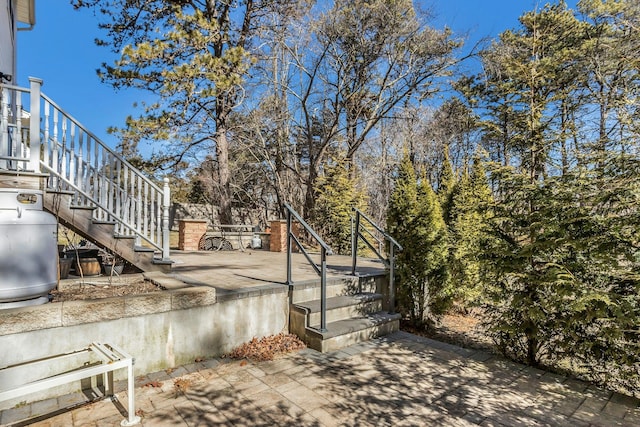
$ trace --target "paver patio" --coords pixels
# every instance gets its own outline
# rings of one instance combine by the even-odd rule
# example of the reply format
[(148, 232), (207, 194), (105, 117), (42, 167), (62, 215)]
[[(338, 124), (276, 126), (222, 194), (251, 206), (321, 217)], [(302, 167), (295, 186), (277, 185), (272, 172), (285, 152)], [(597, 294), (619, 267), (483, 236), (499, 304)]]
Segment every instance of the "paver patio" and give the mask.
[[(337, 352), (323, 354), (308, 349), (267, 362), (236, 361), (213, 359), (137, 378), (136, 405), (143, 426), (178, 426), (239, 425), (332, 426), (336, 425), (391, 426), (433, 425), (438, 426), (640, 426), (639, 400), (602, 390), (583, 382), (519, 365), (482, 351), (469, 350), (399, 331), (387, 337), (352, 346)], [(67, 409), (60, 407), (87, 400), (83, 394), (69, 395), (4, 411), (0, 415), (2, 425), (30, 425), (19, 420), (40, 415), (32, 424), (38, 426), (117, 426), (124, 419), (127, 410), (118, 402), (127, 402), (126, 392), (120, 391), (116, 402), (104, 400)], [(187, 384), (184, 394), (175, 384)]]

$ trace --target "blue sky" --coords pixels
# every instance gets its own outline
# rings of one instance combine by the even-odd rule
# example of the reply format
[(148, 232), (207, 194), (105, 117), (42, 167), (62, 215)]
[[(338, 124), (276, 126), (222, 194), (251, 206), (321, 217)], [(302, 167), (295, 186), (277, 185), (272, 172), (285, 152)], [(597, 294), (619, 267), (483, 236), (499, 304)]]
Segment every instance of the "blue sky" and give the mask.
[[(34, 76), (44, 80), (43, 92), (67, 112), (113, 148), (117, 142), (113, 136), (107, 134), (106, 129), (110, 126), (122, 126), (127, 116), (136, 114), (132, 104), (145, 100), (146, 93), (130, 90), (116, 91), (109, 86), (100, 82), (95, 71), (102, 63), (112, 57), (107, 48), (96, 47), (94, 40), (99, 34), (97, 27), (98, 18), (90, 10), (74, 11), (68, 1), (36, 0), (36, 25), (32, 31), (21, 31), (18, 35), (18, 76), (17, 83), (21, 86), (28, 86), (28, 76)], [(439, 27), (448, 26), (458, 33), (468, 33), (472, 41), (487, 36), (495, 36), (504, 30), (517, 27), (519, 15), (544, 3), (533, 0), (435, 0), (426, 3), (437, 16), (432, 25)], [(576, 0), (569, 0), (569, 7), (575, 7)]]

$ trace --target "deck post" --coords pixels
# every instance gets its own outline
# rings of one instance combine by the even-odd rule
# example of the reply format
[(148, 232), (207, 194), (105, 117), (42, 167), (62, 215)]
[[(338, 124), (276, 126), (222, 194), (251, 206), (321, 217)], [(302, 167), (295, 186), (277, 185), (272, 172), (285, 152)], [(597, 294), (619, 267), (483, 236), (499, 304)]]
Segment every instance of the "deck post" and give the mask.
[[(28, 169), (39, 174), (40, 170), (40, 156), (41, 148), (40, 125), (41, 117), (40, 104), (42, 80), (34, 77), (29, 77), (30, 85), (30, 113), (29, 142), (29, 148), (30, 152)], [(17, 114), (21, 114), (21, 112), (17, 112)]]
[(162, 216), (162, 261), (170, 261), (170, 236), (169, 219), (170, 199), (170, 195), (169, 178), (165, 176), (164, 180), (163, 193)]

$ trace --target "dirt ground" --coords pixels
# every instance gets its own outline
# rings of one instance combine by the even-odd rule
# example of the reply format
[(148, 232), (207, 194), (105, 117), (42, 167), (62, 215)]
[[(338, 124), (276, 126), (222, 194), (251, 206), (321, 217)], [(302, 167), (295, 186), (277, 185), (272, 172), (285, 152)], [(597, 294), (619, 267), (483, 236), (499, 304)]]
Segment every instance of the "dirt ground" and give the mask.
[(88, 277), (70, 283), (66, 281), (55, 289), (50, 292), (51, 298), (51, 302), (58, 302), (76, 300), (91, 300), (95, 299), (116, 297), (135, 294), (144, 294), (163, 290), (151, 282), (147, 281), (142, 278), (126, 278), (125, 276), (114, 278), (102, 277)]
[(492, 343), (483, 330), (480, 320), (472, 315), (448, 314), (443, 316), (439, 324), (435, 325), (433, 330), (429, 331), (415, 329), (410, 325), (404, 322), (401, 324), (401, 328), (408, 332), (446, 342), (468, 348), (484, 349), (488, 350), (492, 350)]

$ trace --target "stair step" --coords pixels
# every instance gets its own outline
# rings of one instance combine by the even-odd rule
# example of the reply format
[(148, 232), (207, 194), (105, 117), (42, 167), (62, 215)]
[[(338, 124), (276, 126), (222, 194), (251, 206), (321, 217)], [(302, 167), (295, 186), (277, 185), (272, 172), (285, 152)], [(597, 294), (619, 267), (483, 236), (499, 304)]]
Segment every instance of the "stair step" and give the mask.
[(63, 190), (47, 188), (44, 190), (48, 193), (53, 194), (67, 195), (72, 196), (76, 194), (74, 191), (68, 190)]
[[(327, 298), (327, 310), (360, 304), (370, 301), (374, 301), (382, 298), (381, 294), (365, 292), (353, 295), (344, 295)], [(321, 300), (314, 300), (294, 304), (297, 306), (307, 308), (312, 313), (319, 312), (321, 308)]]
[(95, 220), (94, 218), (93, 222), (94, 224), (105, 225), (115, 225), (118, 224), (114, 221), (100, 220)]
[[(327, 306), (326, 308), (327, 322), (332, 322), (361, 316), (382, 310), (382, 295), (375, 293), (361, 293), (353, 295), (344, 295), (327, 298)], [(321, 320), (321, 300), (314, 300), (296, 304), (295, 303), (294, 308), (305, 310), (308, 315), (308, 324), (313, 325), (319, 325)]]
[(78, 205), (70, 205), (70, 209), (82, 210), (86, 210), (91, 211), (98, 209), (94, 206)]
[(139, 252), (152, 252), (152, 253), (156, 251), (156, 249), (147, 247), (145, 246), (134, 246), (134, 251)]
[(161, 258), (154, 257), (152, 261), (152, 264), (159, 266), (159, 270), (163, 272), (168, 273), (171, 271), (174, 261), (170, 260), (164, 260)]
[(324, 353), (340, 349), (356, 343), (365, 341), (397, 331), (399, 327), (400, 314), (391, 314), (382, 312), (372, 314), (356, 318), (327, 323), (327, 331), (321, 332), (317, 329), (307, 328), (306, 333), (307, 346)]
[[(326, 298), (330, 298), (336, 296), (351, 295), (365, 291), (375, 291), (371, 288), (364, 289), (360, 289), (358, 277), (350, 276), (327, 278)], [(321, 295), (321, 285), (316, 279), (308, 283), (296, 283), (291, 286), (292, 292), (292, 303), (297, 304), (319, 299)]]
[(134, 239), (137, 237), (133, 235), (132, 235), (114, 234), (114, 238), (117, 239)]

